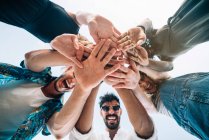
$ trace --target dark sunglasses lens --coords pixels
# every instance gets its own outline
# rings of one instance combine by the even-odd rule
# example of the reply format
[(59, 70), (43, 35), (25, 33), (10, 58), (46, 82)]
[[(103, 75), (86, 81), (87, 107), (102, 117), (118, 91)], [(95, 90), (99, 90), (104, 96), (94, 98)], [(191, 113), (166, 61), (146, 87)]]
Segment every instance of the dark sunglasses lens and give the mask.
[(120, 108), (120, 106), (114, 106), (112, 107), (114, 111), (118, 111)]
[(102, 110), (106, 112), (110, 111), (109, 110), (109, 106), (102, 106)]

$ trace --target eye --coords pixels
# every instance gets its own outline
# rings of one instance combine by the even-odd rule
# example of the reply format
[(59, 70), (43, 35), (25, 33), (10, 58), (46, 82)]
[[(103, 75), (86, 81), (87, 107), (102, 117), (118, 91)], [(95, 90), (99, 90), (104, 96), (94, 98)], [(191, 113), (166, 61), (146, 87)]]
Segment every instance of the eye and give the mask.
[(108, 112), (110, 108), (109, 106), (102, 106), (101, 109), (106, 112)]

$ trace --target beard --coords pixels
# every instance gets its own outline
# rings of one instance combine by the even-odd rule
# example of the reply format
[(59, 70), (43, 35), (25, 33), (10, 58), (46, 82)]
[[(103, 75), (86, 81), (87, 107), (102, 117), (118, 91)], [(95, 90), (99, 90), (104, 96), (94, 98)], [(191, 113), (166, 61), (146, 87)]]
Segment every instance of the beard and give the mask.
[[(108, 129), (113, 130), (118, 128), (120, 123), (120, 117), (116, 115), (107, 115), (104, 120), (105, 124)], [(109, 123), (108, 121), (108, 117), (115, 117), (116, 118), (116, 122)]]

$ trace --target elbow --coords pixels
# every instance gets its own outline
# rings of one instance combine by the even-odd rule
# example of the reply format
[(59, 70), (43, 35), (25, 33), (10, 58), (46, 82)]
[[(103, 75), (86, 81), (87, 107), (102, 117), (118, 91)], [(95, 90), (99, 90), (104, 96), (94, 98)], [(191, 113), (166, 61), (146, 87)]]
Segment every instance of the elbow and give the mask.
[(53, 134), (56, 139), (60, 139), (64, 138), (67, 134), (65, 131), (64, 132), (62, 128), (58, 129), (52, 128), (50, 129), (52, 134)]
[(24, 62), (27, 69), (28, 67), (28, 70), (31, 66), (31, 60), (33, 56), (33, 52), (29, 52), (25, 53), (24, 58), (25, 56)]
[(138, 136), (140, 136), (142, 138), (146, 138), (147, 139), (151, 137), (152, 137), (152, 136), (154, 132), (154, 127), (153, 123), (151, 119), (147, 120), (149, 121), (145, 121), (141, 123), (141, 127), (138, 127), (140, 128), (135, 130)]

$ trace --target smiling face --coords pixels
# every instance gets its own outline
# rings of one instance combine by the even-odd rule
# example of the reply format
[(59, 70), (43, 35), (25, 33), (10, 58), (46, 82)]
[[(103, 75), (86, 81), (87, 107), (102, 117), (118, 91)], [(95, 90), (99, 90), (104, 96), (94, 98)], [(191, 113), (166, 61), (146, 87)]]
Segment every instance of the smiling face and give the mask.
[(120, 117), (122, 113), (122, 111), (119, 104), (116, 100), (112, 100), (114, 101), (102, 103), (104, 104), (101, 106), (101, 116), (102, 116), (104, 121), (107, 128), (112, 130), (117, 129), (118, 129), (120, 122)]
[(149, 77), (145, 75), (142, 75), (140, 81), (139, 82), (139, 86), (145, 91), (149, 94), (153, 94), (157, 92), (157, 84)]
[(56, 90), (60, 92), (64, 92), (69, 91), (73, 88), (74, 88), (76, 82), (75, 81), (75, 77), (74, 79), (73, 73), (72, 71), (68, 71), (63, 74), (63, 75), (56, 79), (55, 83), (54, 85)]

